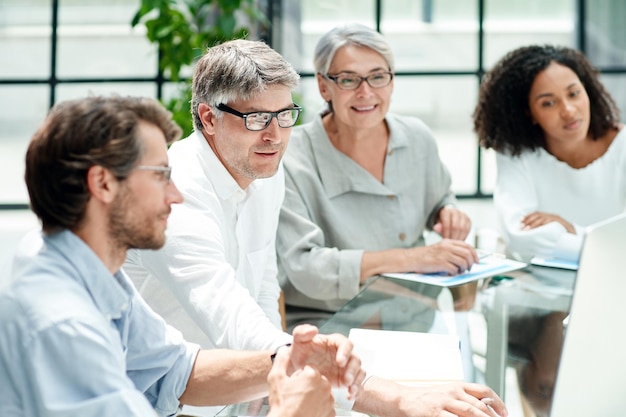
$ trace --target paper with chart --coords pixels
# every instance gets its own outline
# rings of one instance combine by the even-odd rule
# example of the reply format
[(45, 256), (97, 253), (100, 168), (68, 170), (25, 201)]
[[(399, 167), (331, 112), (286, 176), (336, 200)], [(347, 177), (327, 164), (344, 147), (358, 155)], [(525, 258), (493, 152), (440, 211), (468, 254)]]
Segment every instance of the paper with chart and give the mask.
[(529, 261), (533, 265), (542, 266), (563, 269), (574, 270), (578, 270), (578, 262), (573, 261), (554, 257), (550, 258), (547, 258), (535, 256)]
[(384, 273), (381, 275), (389, 277), (411, 281), (419, 282), (446, 287), (461, 285), (470, 282), (496, 275), (499, 275), (526, 267), (526, 263), (513, 260), (504, 257), (498, 254), (494, 254), (480, 258), (480, 263), (473, 265), (469, 271), (458, 275), (452, 276), (442, 273), (423, 274), (413, 273)]

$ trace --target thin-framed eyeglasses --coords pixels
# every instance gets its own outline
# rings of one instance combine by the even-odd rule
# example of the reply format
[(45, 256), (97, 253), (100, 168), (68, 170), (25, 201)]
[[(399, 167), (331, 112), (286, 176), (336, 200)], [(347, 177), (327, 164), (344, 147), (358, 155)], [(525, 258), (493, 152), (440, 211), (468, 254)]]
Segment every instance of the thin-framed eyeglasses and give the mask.
[(333, 75), (326, 74), (324, 77), (334, 82), (340, 89), (347, 90), (354, 90), (360, 87), (363, 81), (366, 81), (369, 86), (373, 88), (381, 88), (389, 85), (393, 77), (393, 73), (388, 71), (383, 72), (377, 72), (364, 77), (354, 74), (346, 74), (348, 73)]
[(156, 166), (144, 165), (140, 165), (135, 167), (135, 169), (140, 170), (155, 171), (160, 173), (161, 175), (162, 180), (167, 184), (169, 184), (171, 180), (172, 167), (170, 166)]
[(222, 103), (217, 106), (217, 109), (236, 116), (243, 118), (246, 129), (253, 131), (258, 131), (263, 130), (269, 126), (273, 118), (276, 118), (280, 128), (289, 128), (295, 125), (299, 117), (302, 108), (293, 102), (293, 107), (286, 108), (275, 112), (256, 112), (242, 113)]

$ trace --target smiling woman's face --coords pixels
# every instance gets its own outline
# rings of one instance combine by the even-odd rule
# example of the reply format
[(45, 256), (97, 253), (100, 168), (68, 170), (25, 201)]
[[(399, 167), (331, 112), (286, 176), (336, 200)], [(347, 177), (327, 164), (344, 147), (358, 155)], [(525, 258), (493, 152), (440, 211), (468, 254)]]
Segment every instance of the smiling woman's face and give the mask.
[(552, 62), (548, 67), (537, 75), (529, 93), (529, 107), (532, 118), (543, 130), (546, 142), (551, 143), (566, 141), (582, 141), (587, 137), (590, 123), (590, 105), (589, 98), (585, 89), (575, 72), (565, 66)]
[[(373, 88), (364, 80), (359, 87), (353, 90), (342, 90), (334, 82), (323, 77), (318, 77), (320, 92), (325, 101), (331, 101), (333, 109), (335, 120), (352, 127), (359, 128), (373, 127), (382, 122), (388, 110), (393, 89), (393, 79), (386, 87)], [(348, 45), (338, 49), (327, 74), (334, 76), (341, 74), (357, 75), (363, 77), (380, 72), (389, 72), (389, 66), (383, 56), (369, 48), (352, 45)]]

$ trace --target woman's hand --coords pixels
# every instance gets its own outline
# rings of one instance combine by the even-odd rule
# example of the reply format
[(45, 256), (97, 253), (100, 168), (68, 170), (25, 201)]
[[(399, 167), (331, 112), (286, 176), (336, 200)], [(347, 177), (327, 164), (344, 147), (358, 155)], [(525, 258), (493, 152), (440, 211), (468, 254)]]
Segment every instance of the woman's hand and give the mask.
[(407, 248), (397, 248), (380, 251), (364, 252), (361, 265), (361, 282), (374, 275), (386, 272), (393, 272), (440, 273), (450, 275), (455, 275), (468, 271), (475, 263), (479, 263), (479, 258), (474, 248), (464, 241), (460, 240), (443, 239), (438, 243), (426, 246)]
[[(471, 383), (460, 382), (433, 386), (421, 389), (417, 388), (408, 388), (403, 396), (400, 407), (403, 412), (397, 415), (416, 416), (437, 416), (450, 415), (466, 417), (495, 417), (494, 412), (499, 416), (507, 416), (508, 412), (503, 402), (494, 391), (485, 386)], [(414, 410), (420, 410), (419, 414)]]
[(462, 273), (471, 269), (472, 265), (479, 262), (478, 256), (474, 248), (465, 242), (460, 240), (443, 239), (438, 243), (426, 246), (407, 249), (404, 249), (406, 258), (407, 267), (403, 268), (403, 272), (432, 273), (445, 273), (449, 275), (455, 275)]
[(471, 220), (465, 213), (452, 206), (445, 206), (439, 210), (437, 223), (433, 226), (433, 230), (440, 235), (444, 239), (465, 240), (469, 233), (471, 228)]
[(558, 215), (542, 212), (537, 211), (529, 214), (524, 217), (521, 222), (521, 230), (531, 230), (549, 223), (553, 222), (557, 222), (564, 226), (569, 233), (576, 234), (576, 231), (573, 225)]
[(483, 385), (463, 382), (459, 382), (423, 387), (413, 387), (401, 385), (391, 381), (376, 377), (372, 377), (367, 381), (361, 394), (354, 406), (354, 410), (384, 417), (422, 417), (445, 416), (472, 417), (495, 417), (495, 412), (499, 416), (504, 417), (508, 416), (508, 410), (503, 402), (494, 391)]

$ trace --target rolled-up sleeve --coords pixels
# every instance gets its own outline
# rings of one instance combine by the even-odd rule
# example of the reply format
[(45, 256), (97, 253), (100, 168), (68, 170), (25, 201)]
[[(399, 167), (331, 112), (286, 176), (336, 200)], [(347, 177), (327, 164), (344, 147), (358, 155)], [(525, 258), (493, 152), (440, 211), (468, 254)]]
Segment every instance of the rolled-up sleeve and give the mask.
[[(532, 177), (522, 159), (501, 154), (497, 154), (497, 182), (494, 194), (494, 203), (499, 220), (500, 230), (506, 243), (507, 249), (511, 256), (527, 261), (533, 256), (550, 257), (556, 256), (575, 261), (577, 261), (582, 243), (582, 234), (578, 235), (568, 233), (564, 226), (557, 222), (552, 222), (530, 230), (522, 230), (521, 223), (524, 216), (540, 209), (537, 193), (532, 182)], [(575, 225), (577, 233), (583, 229), (579, 226)]]

